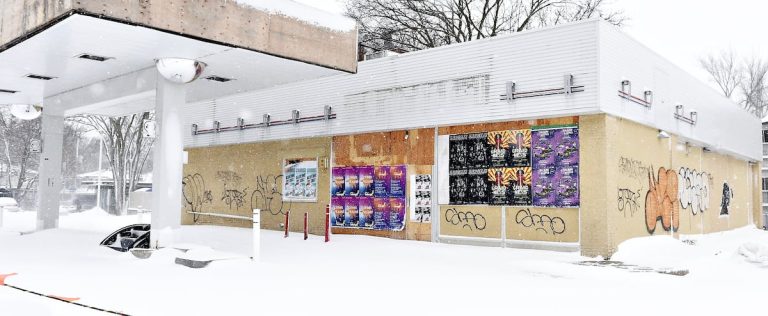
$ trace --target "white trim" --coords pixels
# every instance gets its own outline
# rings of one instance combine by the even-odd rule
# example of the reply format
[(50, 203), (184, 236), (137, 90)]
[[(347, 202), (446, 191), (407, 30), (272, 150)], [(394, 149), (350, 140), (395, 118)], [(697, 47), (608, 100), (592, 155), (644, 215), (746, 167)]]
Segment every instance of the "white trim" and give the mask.
[(555, 242), (539, 241), (517, 240), (507, 240), (506, 243), (507, 246), (513, 248), (544, 250), (567, 252), (576, 252), (580, 251), (580, 244), (577, 242)]
[(215, 217), (225, 218), (238, 219), (252, 221), (254, 217), (243, 216), (224, 214), (213, 213), (197, 212), (187, 211), (187, 214), (200, 215), (210, 216)]

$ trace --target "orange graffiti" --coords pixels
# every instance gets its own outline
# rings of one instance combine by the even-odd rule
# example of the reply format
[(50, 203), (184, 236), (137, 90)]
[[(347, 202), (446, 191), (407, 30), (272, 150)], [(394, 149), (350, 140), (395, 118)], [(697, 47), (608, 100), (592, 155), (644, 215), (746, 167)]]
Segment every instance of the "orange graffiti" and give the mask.
[(661, 220), (662, 226), (664, 230), (668, 231), (672, 229), (676, 231), (679, 227), (679, 223), (680, 207), (678, 201), (678, 182), (677, 173), (673, 170), (668, 170), (661, 166), (658, 171), (658, 177), (654, 178), (652, 171), (649, 174), (649, 189), (646, 196), (646, 203), (645, 208), (647, 229), (650, 234), (654, 233), (658, 221)]

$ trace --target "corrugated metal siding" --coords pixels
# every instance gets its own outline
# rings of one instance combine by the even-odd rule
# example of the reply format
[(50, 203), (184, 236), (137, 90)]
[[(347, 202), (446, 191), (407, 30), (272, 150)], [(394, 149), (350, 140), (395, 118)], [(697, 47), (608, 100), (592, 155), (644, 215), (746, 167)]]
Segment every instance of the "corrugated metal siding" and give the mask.
[[(598, 24), (595, 20), (566, 26), (527, 32), (422, 51), (359, 63), (358, 75), (342, 75), (281, 86), (188, 105), (184, 123), (187, 127), (196, 122), (201, 129), (211, 128), (215, 120), (221, 121), (223, 126), (235, 125), (238, 117), (244, 118), (247, 123), (261, 122), (263, 113), (271, 114), (273, 120), (289, 119), (294, 108), (300, 110), (303, 116), (321, 115), (326, 104), (332, 106), (339, 118), (326, 122), (313, 122), (233, 132), (193, 136), (189, 132), (185, 139), (185, 146), (193, 147), (328, 135), (339, 135), (375, 131), (482, 122), (576, 115), (598, 112), (597, 34)], [(586, 91), (569, 96), (559, 95), (516, 100), (512, 103), (500, 100), (500, 95), (505, 93), (505, 82), (516, 81), (518, 91), (563, 87), (563, 75), (573, 73), (576, 85), (584, 85)]]
[[(676, 134), (717, 151), (728, 153), (755, 160), (761, 160), (760, 145), (760, 121), (710, 87), (609, 24), (600, 22), (600, 108), (604, 112)], [(631, 81), (634, 95), (641, 96), (646, 87), (654, 92), (653, 106), (649, 109), (619, 98), (620, 83), (624, 78)], [(686, 113), (693, 109), (698, 110), (698, 121), (695, 127), (674, 118), (675, 104), (683, 104)]]

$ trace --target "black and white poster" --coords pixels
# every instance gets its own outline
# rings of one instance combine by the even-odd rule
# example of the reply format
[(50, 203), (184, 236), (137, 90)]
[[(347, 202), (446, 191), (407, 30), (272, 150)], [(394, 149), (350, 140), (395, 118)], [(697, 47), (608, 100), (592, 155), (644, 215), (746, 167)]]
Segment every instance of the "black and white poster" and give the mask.
[(451, 135), (449, 138), (449, 166), (450, 170), (454, 170), (465, 169), (468, 167), (467, 156), (467, 146), (468, 142), (467, 140), (468, 136), (465, 134), (458, 135)]
[(468, 200), (467, 195), (469, 186), (468, 179), (468, 171), (464, 169), (458, 170), (449, 170), (449, 190), (450, 204), (455, 205), (459, 205), (466, 204)]
[(468, 191), (465, 204), (488, 204), (490, 197), (490, 185), (487, 180), (488, 178), (488, 169), (484, 168), (482, 169), (471, 169), (467, 170)]
[(432, 182), (431, 175), (426, 174), (411, 175), (410, 192), (411, 203), (410, 206), (410, 218), (412, 222), (416, 222), (427, 223), (431, 221), (432, 207)]
[(487, 143), (488, 133), (473, 133), (467, 135), (466, 145), (467, 157), (467, 168), (489, 168), (490, 160), (488, 156), (488, 149)]

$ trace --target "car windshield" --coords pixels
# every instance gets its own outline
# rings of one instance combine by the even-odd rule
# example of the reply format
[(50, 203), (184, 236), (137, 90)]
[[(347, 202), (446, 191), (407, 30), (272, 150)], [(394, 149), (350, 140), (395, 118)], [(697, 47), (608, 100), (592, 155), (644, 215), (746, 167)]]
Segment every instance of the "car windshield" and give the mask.
[(5, 189), (0, 189), (0, 198), (6, 197), (13, 198), (13, 195), (9, 190)]

